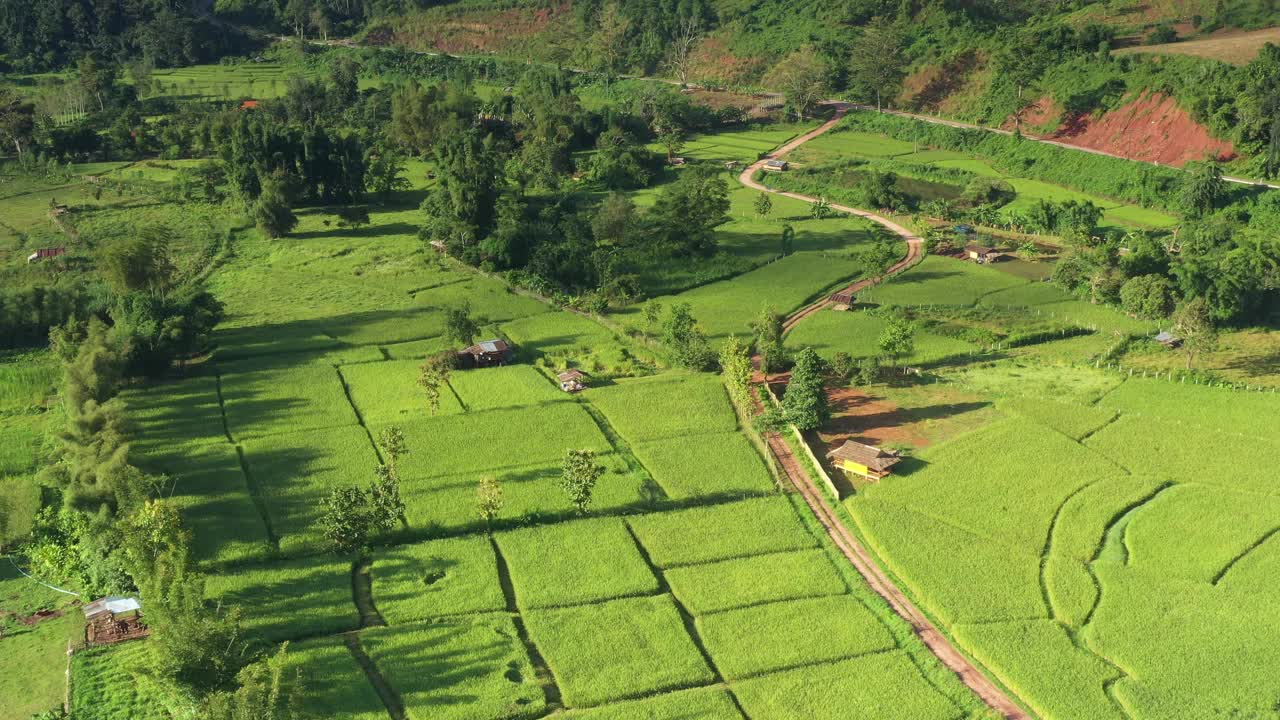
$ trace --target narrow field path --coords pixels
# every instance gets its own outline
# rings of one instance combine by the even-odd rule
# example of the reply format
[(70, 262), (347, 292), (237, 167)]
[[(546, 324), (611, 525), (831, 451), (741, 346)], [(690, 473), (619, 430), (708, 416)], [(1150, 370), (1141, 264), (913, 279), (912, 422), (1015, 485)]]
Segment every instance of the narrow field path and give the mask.
[[(895, 613), (905, 620), (930, 651), (987, 705), (1009, 720), (1030, 720), (1030, 716), (962, 653), (949, 640), (906, 596), (881, 569), (872, 556), (841, 521), (783, 437), (777, 433), (767, 433), (766, 438), (769, 449), (785, 472), (789, 481), (801, 495), (831, 539), (868, 585), (888, 603)], [(909, 247), (906, 257), (886, 270), (883, 275), (858, 281), (846, 287), (845, 292), (858, 292), (908, 268), (921, 258), (923, 239), (896, 223), (872, 212), (832, 204), (833, 209), (873, 221), (904, 239)], [(791, 141), (746, 168), (739, 176), (739, 181), (747, 187), (811, 203), (818, 201), (814, 197), (771, 189), (755, 181), (753, 176), (769, 160), (778, 158), (835, 127), (848, 110), (849, 105), (838, 105), (835, 116), (817, 128)], [(788, 332), (806, 317), (829, 306), (831, 298), (825, 297), (790, 314), (784, 321), (783, 332)], [(767, 373), (761, 372), (756, 374), (756, 382), (767, 382)], [(755, 410), (758, 414), (765, 409), (757, 397)], [(757, 357), (752, 360), (759, 366)]]

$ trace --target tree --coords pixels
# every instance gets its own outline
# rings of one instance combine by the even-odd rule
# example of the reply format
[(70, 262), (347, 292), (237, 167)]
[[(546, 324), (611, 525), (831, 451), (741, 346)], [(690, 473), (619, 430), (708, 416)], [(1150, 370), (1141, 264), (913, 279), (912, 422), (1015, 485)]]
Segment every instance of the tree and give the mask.
[(620, 127), (612, 126), (596, 138), (596, 151), (586, 163), (586, 172), (588, 177), (602, 184), (610, 190), (615, 190), (642, 187), (648, 184), (651, 178), (649, 167), (652, 156), (646, 148), (635, 140), (632, 135)]
[(833, 216), (835, 212), (831, 207), (829, 202), (824, 197), (820, 197), (810, 204), (810, 214), (813, 219), (827, 219)]
[(77, 64), (78, 80), (79, 86), (87, 95), (96, 99), (99, 106), (99, 111), (104, 111), (106, 102), (113, 91), (118, 74), (118, 67), (112, 64), (98, 62), (92, 55), (85, 55)]
[(322, 520), (323, 535), (334, 552), (338, 554), (349, 554), (366, 548), (371, 524), (369, 500), (365, 492), (359, 488), (353, 487), (334, 488), (325, 499)]
[(409, 189), (411, 184), (404, 176), (405, 167), (404, 158), (398, 151), (389, 146), (371, 148), (365, 160), (366, 173), (365, 171), (366, 190), (375, 194), (384, 204), (393, 193)]
[(378, 532), (389, 532), (397, 528), (404, 516), (405, 508), (400, 491), (400, 484), (397, 469), (394, 464), (386, 464), (375, 467), (375, 478), (368, 492), (369, 520), (371, 529)]
[(695, 167), (685, 169), (675, 182), (665, 185), (648, 214), (657, 236), (660, 246), (675, 255), (697, 254), (707, 258), (715, 253), (716, 246), (715, 229), (729, 220), (728, 186), (724, 178), (709, 166)]
[(291, 209), (285, 181), (281, 176), (272, 176), (262, 180), (261, 191), (257, 199), (252, 205), (250, 214), (260, 231), (269, 238), (277, 238), (286, 235), (296, 227), (298, 221)]
[(397, 468), (399, 459), (409, 454), (409, 452), (403, 432), (398, 426), (387, 426), (379, 433), (378, 444), (387, 460), (389, 465)]
[(107, 248), (100, 261), (100, 271), (114, 291), (121, 295), (136, 292), (143, 292), (161, 296), (171, 289), (176, 281), (177, 270), (171, 258), (169, 249), (174, 237), (173, 231), (163, 226), (145, 226), (128, 238), (117, 242)]
[(417, 382), (426, 396), (432, 415), (438, 412), (442, 387), (446, 386), (451, 367), (448, 363), (444, 362), (440, 355), (428, 357), (420, 367), (420, 373)]
[(782, 402), (782, 411), (786, 420), (801, 431), (815, 430), (825, 424), (832, 417), (824, 382), (822, 362), (814, 350), (806, 347), (797, 356)]
[(152, 88), (154, 64), (148, 57), (129, 64), (129, 73), (132, 79), (136, 96), (139, 98), (144, 98)]
[(1191, 370), (1195, 356), (1201, 353), (1214, 351), (1218, 345), (1218, 333), (1206, 299), (1197, 297), (1179, 306), (1172, 316), (1172, 333), (1183, 341), (1181, 347), (1186, 359), (1186, 367)]
[(843, 351), (835, 353), (830, 363), (830, 369), (832, 376), (842, 383), (848, 383), (853, 377), (856, 368), (853, 358), (849, 353)]
[(780, 251), (783, 258), (790, 255), (794, 252), (795, 234), (795, 230), (789, 223), (783, 226), (780, 239)]
[(719, 356), (719, 361), (726, 384), (733, 399), (740, 407), (747, 408), (751, 407), (751, 393), (753, 369), (749, 349), (746, 345), (739, 341), (736, 335), (731, 335), (722, 347)]
[(628, 51), (628, 39), (631, 29), (631, 22), (617, 2), (610, 2), (600, 10), (596, 19), (596, 30), (588, 40), (589, 53), (595, 65), (608, 74), (617, 75), (625, 69)]
[(592, 219), (592, 233), (598, 245), (610, 247), (625, 247), (628, 243), (636, 223), (635, 204), (627, 194), (619, 192), (612, 192), (604, 198)]
[(685, 142), (685, 131), (673, 122), (668, 121), (657, 124), (655, 128), (656, 137), (660, 145), (665, 149), (668, 163), (672, 162), (679, 152), (683, 149)]
[(882, 110), (884, 97), (895, 94), (905, 76), (906, 63), (902, 51), (902, 37), (895, 25), (883, 16), (874, 19), (864, 27), (862, 37), (854, 44), (851, 56), (850, 69), (851, 80), (864, 88), (875, 97), (877, 112)]
[(756, 352), (761, 358), (761, 370), (767, 373), (780, 371), (785, 368), (787, 360), (786, 353), (783, 343), (783, 317), (769, 305), (765, 305), (749, 324), (753, 334), (753, 341)]
[(199, 716), (203, 720), (304, 720), (308, 717), (300, 712), (305, 694), (305, 685), (301, 667), (286, 677), (285, 671), (288, 666), (286, 655), (290, 644), (286, 640), (267, 660), (246, 666), (237, 676), (237, 689), (214, 692), (206, 698)]
[(338, 209), (336, 213), (338, 220), (337, 224), (340, 228), (347, 229), (356, 229), (360, 227), (369, 225), (370, 221), (369, 211), (367, 206), (359, 205), (345, 206)]
[(873, 384), (879, 379), (880, 369), (879, 359), (873, 355), (859, 360), (857, 367), (856, 378), (858, 383), (865, 386)]
[(878, 339), (878, 346), (880, 350), (896, 361), (900, 358), (910, 354), (914, 350), (915, 323), (899, 315), (889, 317)]
[(669, 41), (669, 48), (667, 58), (667, 65), (683, 88), (687, 85), (689, 75), (694, 65), (694, 52), (702, 35), (702, 26), (701, 19), (695, 15), (689, 14), (680, 19), (675, 31)]
[(656, 328), (661, 320), (662, 316), (663, 304), (651, 298), (644, 303), (642, 312), (644, 317), (646, 329), (651, 331)]
[(457, 306), (447, 308), (445, 314), (445, 337), (451, 343), (465, 347), (473, 344), (474, 338), (479, 331), (479, 327), (471, 315), (470, 305), (467, 300)]
[(592, 450), (568, 450), (562, 465), (561, 486), (578, 513), (585, 514), (590, 504), (596, 483), (605, 471), (605, 467), (597, 462)]
[(765, 76), (764, 81), (766, 85), (777, 89), (784, 94), (788, 108), (795, 117), (802, 118), (808, 115), (828, 90), (826, 81), (827, 69), (825, 62), (812, 46), (806, 45), (789, 54)]
[(15, 93), (5, 88), (0, 88), (0, 142), (6, 145), (12, 145), (19, 159), (23, 157), (24, 148), (30, 145), (35, 129), (35, 104), (24, 100)]
[(1213, 209), (1226, 192), (1226, 183), (1223, 179), (1221, 168), (1216, 162), (1207, 161), (1188, 164), (1188, 172), (1184, 175), (1182, 189), (1182, 202), (1188, 213), (1194, 216), (1204, 215)]
[(692, 315), (691, 305), (687, 303), (671, 305), (666, 319), (663, 324), (663, 343), (668, 348), (677, 364), (690, 369), (701, 370), (707, 369), (716, 359), (703, 332)]
[(425, 237), (444, 242), (452, 253), (467, 258), (490, 232), (497, 218), (497, 205), (500, 194), (502, 159), (493, 146), (493, 141), (476, 128), (455, 134), (444, 136), (435, 143), (437, 186), (430, 191), (422, 206), (427, 216), (423, 229)]
[(481, 477), (477, 490), (477, 510), (480, 517), (488, 526), (499, 514), (503, 508), (504, 502), (501, 487), (497, 478), (491, 476)]
[(762, 219), (770, 215), (772, 210), (772, 201), (769, 193), (761, 191), (754, 201), (754, 209), (756, 217)]
[(1120, 288), (1120, 302), (1124, 310), (1140, 318), (1151, 320), (1157, 320), (1168, 317), (1173, 308), (1173, 285), (1164, 275), (1149, 274), (1131, 278)]

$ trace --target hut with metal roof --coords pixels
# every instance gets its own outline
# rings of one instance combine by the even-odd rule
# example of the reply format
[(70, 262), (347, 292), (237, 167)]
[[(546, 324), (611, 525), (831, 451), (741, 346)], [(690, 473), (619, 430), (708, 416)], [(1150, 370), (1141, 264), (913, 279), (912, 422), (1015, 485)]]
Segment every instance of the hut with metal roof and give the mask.
[(512, 358), (512, 349), (506, 341), (501, 339), (483, 340), (458, 352), (459, 366), (465, 368), (475, 368), (506, 365)]
[(789, 164), (787, 161), (778, 159), (773, 159), (766, 161), (762, 167), (763, 170), (771, 172), (782, 172), (788, 170)]
[(573, 393), (580, 392), (586, 388), (586, 374), (577, 369), (570, 369), (557, 375), (557, 379), (562, 390), (566, 392)]
[(850, 440), (846, 440), (842, 446), (826, 454), (835, 466), (847, 472), (859, 475), (872, 480), (879, 480), (890, 474), (894, 466), (900, 462), (902, 456), (896, 451), (883, 449)]
[(106, 645), (146, 636), (149, 632), (142, 620), (141, 603), (136, 597), (106, 596), (83, 606), (82, 610), (86, 620), (85, 631), (85, 641), (87, 645)]

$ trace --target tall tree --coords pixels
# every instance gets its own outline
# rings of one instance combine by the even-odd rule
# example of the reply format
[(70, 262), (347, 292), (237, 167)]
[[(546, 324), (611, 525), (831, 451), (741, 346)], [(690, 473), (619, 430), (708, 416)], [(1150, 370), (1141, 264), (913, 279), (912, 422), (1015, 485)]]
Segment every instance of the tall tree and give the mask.
[(442, 389), (446, 386), (450, 369), (450, 365), (442, 360), (441, 356), (430, 356), (420, 367), (420, 372), (417, 382), (424, 392), (432, 415), (435, 415), (439, 408)]
[(348, 555), (366, 547), (371, 523), (368, 497), (364, 491), (355, 487), (333, 488), (324, 501), (324, 511), (322, 517), (322, 532), (331, 549), (337, 554)]
[(731, 395), (737, 404), (743, 408), (749, 408), (751, 404), (751, 383), (753, 371), (749, 349), (746, 345), (739, 341), (736, 335), (731, 335), (721, 348), (719, 359), (724, 379)]
[(687, 85), (690, 73), (694, 65), (694, 52), (702, 36), (702, 23), (700, 18), (693, 14), (687, 14), (680, 19), (668, 45), (667, 58), (667, 67), (683, 87)]
[(902, 36), (896, 25), (886, 18), (880, 17), (874, 19), (864, 27), (862, 35), (854, 44), (851, 56), (850, 73), (852, 81), (865, 88), (875, 99), (877, 111), (882, 111), (884, 98), (893, 96), (899, 88), (905, 75), (906, 62), (902, 52)]
[(916, 331), (916, 324), (904, 317), (895, 315), (888, 319), (877, 341), (879, 349), (895, 361), (910, 354), (914, 348), (914, 339)]
[(445, 337), (452, 344), (464, 347), (470, 346), (479, 330), (479, 326), (472, 316), (469, 302), (464, 300), (461, 304), (447, 308), (445, 312)]
[(503, 508), (504, 502), (501, 487), (497, 478), (491, 476), (487, 476), (480, 479), (477, 489), (477, 511), (481, 519), (486, 523), (486, 527), (497, 517)]
[(572, 504), (579, 513), (585, 514), (592, 500), (595, 486), (600, 477), (604, 474), (605, 468), (595, 460), (594, 453), (590, 450), (568, 450), (562, 465), (561, 486)]
[(251, 214), (259, 230), (269, 238), (278, 238), (288, 234), (297, 224), (298, 220), (292, 211), (285, 179), (280, 176), (272, 176), (262, 179), (260, 193), (251, 206)]
[(783, 317), (769, 305), (765, 305), (749, 324), (753, 334), (753, 340), (756, 352), (761, 357), (761, 370), (766, 373), (780, 371), (785, 367), (787, 359), (783, 341)]
[(1216, 350), (1218, 345), (1218, 333), (1208, 304), (1204, 298), (1194, 298), (1180, 305), (1172, 316), (1172, 331), (1182, 342), (1181, 348), (1186, 360), (1186, 368), (1191, 370), (1196, 355)]
[(1219, 165), (1211, 160), (1197, 163), (1190, 163), (1183, 180), (1182, 194), (1183, 206), (1190, 215), (1197, 216), (1211, 212), (1226, 192), (1226, 184)]
[(715, 356), (703, 332), (692, 315), (691, 305), (687, 303), (671, 305), (663, 325), (663, 342), (672, 355), (675, 362), (683, 367), (699, 370), (706, 369), (715, 362)]
[(793, 115), (802, 118), (808, 115), (827, 91), (827, 66), (818, 52), (811, 46), (806, 45), (794, 51), (777, 64), (764, 78), (765, 84), (782, 92)]
[(823, 365), (821, 360), (813, 349), (806, 347), (797, 355), (795, 364), (782, 401), (782, 411), (787, 421), (802, 431), (815, 430), (830, 420), (831, 412), (823, 375)]
[(661, 248), (667, 252), (678, 255), (694, 254), (708, 257), (714, 254), (716, 247), (715, 229), (729, 220), (728, 186), (723, 176), (710, 166), (694, 166), (683, 171), (675, 182), (665, 185), (648, 215), (656, 231)]
[(753, 207), (756, 217), (762, 219), (770, 215), (773, 207), (769, 192), (761, 191), (754, 201)]

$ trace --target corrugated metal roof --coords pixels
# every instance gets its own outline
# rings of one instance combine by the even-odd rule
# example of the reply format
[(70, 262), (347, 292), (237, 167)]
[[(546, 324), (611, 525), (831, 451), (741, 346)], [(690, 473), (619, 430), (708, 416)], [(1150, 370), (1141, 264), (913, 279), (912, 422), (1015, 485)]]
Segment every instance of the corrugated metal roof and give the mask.
[(84, 617), (92, 617), (107, 612), (118, 614), (136, 611), (141, 609), (141, 602), (136, 598), (131, 597), (109, 596), (94, 601), (83, 607)]

